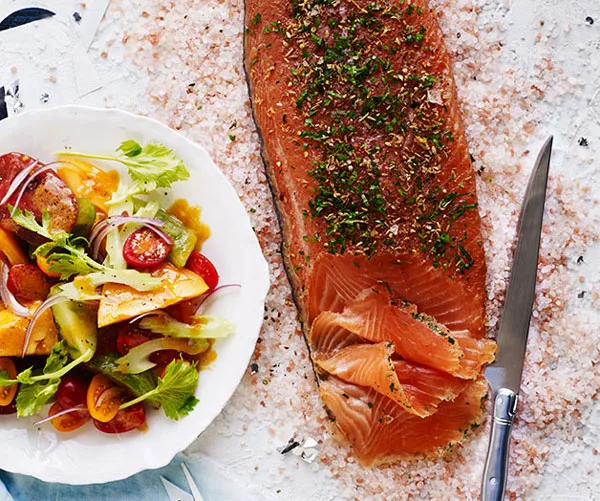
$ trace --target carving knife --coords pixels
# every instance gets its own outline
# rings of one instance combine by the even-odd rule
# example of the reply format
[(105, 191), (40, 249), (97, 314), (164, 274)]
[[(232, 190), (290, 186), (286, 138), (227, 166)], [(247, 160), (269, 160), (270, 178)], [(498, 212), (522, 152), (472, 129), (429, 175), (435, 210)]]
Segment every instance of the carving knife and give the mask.
[(504, 498), (507, 476), (511, 427), (515, 416), (527, 342), (530, 321), (535, 294), (537, 268), (546, 190), (553, 138), (551, 136), (543, 146), (536, 162), (528, 184), (517, 228), (517, 243), (502, 315), (497, 336), (498, 350), (496, 360), (487, 367), (485, 374), (491, 386), (493, 398), (493, 415), (492, 428), (482, 484), (481, 501), (500, 501)]

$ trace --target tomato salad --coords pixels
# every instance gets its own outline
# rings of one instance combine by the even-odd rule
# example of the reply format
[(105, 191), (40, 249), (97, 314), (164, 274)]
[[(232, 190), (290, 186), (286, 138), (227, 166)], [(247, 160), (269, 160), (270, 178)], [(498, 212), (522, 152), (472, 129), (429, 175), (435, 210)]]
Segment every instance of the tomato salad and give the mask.
[[(195, 396), (201, 364), (216, 338), (233, 334), (234, 326), (224, 318), (204, 314), (204, 300), (219, 288), (219, 274), (210, 259), (199, 251), (206, 234), (199, 234), (200, 221), (187, 226), (172, 209), (160, 205), (153, 193), (168, 190), (172, 184), (190, 177), (184, 163), (169, 149), (159, 143), (141, 145), (131, 139), (121, 144), (113, 156), (62, 151), (57, 161), (46, 165), (20, 152), (0, 156), (0, 398), (0, 414), (17, 413), (18, 417), (38, 415), (49, 406), (49, 410), (35, 424), (49, 422), (59, 431), (68, 432), (80, 428), (90, 420), (101, 433), (121, 433), (146, 427), (146, 407), (161, 407), (167, 416), (175, 420), (188, 414), (198, 402)], [(116, 171), (105, 171), (87, 159), (119, 162), (126, 167), (130, 181), (122, 180)], [(181, 200), (177, 207), (184, 207), (194, 211)]]

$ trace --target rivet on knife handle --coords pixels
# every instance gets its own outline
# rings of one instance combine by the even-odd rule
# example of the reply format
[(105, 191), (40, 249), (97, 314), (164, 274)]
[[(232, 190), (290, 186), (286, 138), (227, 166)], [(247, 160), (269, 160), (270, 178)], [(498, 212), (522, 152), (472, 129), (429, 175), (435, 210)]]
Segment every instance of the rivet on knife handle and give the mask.
[(512, 423), (516, 412), (517, 396), (511, 389), (501, 388), (497, 393), (494, 402), (492, 429), (482, 484), (482, 501), (503, 501), (505, 493), (508, 469), (509, 447), (510, 436)]

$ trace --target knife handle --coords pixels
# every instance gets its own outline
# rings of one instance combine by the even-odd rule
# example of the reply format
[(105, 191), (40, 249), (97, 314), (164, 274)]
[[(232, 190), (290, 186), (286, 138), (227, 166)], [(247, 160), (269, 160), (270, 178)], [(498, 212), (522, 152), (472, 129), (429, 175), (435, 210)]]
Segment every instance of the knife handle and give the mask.
[(509, 452), (509, 445), (511, 428), (516, 411), (518, 395), (511, 390), (506, 388), (500, 388), (495, 397), (492, 427), (482, 484), (481, 501), (502, 501), (504, 497), (507, 479)]

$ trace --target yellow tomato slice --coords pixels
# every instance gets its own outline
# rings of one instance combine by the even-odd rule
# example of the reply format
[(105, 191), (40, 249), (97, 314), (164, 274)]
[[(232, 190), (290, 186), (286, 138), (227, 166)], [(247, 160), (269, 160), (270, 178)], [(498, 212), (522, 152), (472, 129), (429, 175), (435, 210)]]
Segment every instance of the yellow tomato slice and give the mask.
[(91, 417), (101, 422), (109, 422), (117, 415), (121, 401), (122, 390), (114, 385), (107, 377), (101, 374), (97, 374), (92, 380), (88, 388), (87, 395), (87, 407)]
[[(57, 431), (64, 432), (68, 432), (73, 431), (81, 427), (89, 420), (89, 416), (85, 410), (76, 410), (69, 413), (61, 415), (51, 420), (52, 424)], [(51, 416), (62, 411), (61, 407), (58, 403), (54, 403), (49, 410), (48, 416)]]

